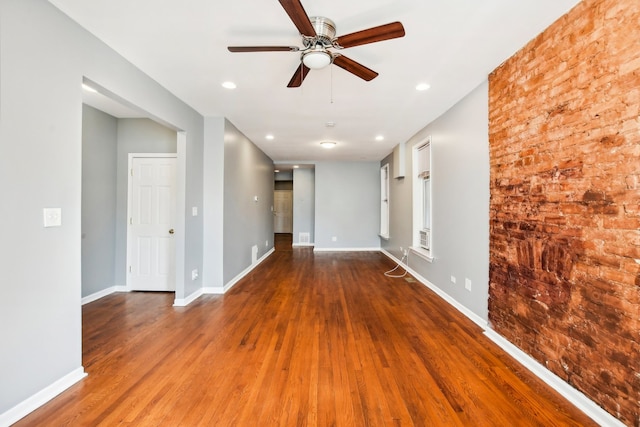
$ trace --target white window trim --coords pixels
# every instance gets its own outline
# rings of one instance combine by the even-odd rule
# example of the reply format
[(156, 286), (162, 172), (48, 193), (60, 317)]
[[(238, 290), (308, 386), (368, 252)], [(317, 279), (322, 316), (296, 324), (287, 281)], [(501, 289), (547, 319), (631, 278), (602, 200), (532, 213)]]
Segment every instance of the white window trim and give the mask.
[[(431, 135), (414, 145), (412, 153), (413, 169), (412, 168), (413, 186), (413, 198), (412, 196), (413, 212), (412, 243), (411, 249), (414, 254), (430, 262), (433, 261), (433, 190), (432, 184), (433, 180), (432, 143)], [(429, 154), (430, 193), (431, 197), (429, 207), (430, 226), (428, 230), (429, 234), (429, 249), (421, 248), (419, 234), (423, 229), (423, 198), (422, 179), (418, 175), (418, 150), (426, 145), (429, 145), (430, 155)]]

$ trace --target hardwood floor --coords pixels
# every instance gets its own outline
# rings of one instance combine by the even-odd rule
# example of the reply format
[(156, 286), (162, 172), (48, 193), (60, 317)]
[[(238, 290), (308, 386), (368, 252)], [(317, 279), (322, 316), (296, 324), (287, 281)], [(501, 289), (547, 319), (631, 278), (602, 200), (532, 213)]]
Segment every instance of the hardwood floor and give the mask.
[(112, 294), (83, 307), (83, 364), (90, 376), (19, 422), (17, 426), (513, 426), (579, 426), (596, 424), (510, 358), (482, 334), (482, 330), (419, 283), (384, 277), (383, 273), (394, 266), (382, 253), (315, 253), (310, 249), (292, 249), (285, 244), (224, 296), (202, 296), (187, 307), (172, 307), (173, 294), (155, 293)]

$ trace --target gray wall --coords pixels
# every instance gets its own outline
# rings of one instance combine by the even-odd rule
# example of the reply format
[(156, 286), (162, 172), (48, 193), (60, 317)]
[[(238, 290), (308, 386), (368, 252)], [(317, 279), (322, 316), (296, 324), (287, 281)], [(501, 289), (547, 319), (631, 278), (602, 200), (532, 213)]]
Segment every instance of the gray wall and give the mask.
[(82, 296), (84, 297), (114, 286), (115, 282), (115, 247), (116, 225), (115, 217), (116, 207), (116, 177), (117, 119), (87, 105), (83, 105), (82, 114), (82, 229)]
[[(315, 232), (314, 240), (316, 249), (341, 248), (363, 249), (380, 247), (378, 236), (380, 212), (379, 201), (380, 188), (379, 179), (379, 162), (320, 162), (315, 165)], [(333, 236), (337, 237), (337, 241), (332, 241)]]
[(287, 171), (281, 171), (274, 174), (274, 180), (277, 181), (289, 181), (293, 180), (293, 173), (292, 169)]
[[(172, 127), (186, 132), (186, 144), (182, 160), (186, 174), (181, 190), (190, 206), (202, 204), (202, 169), (203, 117), (80, 27), (49, 3), (41, 0), (2, 0), (0, 4), (0, 89), (0, 194), (3, 201), (0, 207), (0, 221), (8, 225), (0, 241), (0, 278), (3, 294), (0, 304), (0, 343), (0, 414), (64, 377), (82, 370), (81, 313), (81, 271), (82, 84), (83, 76), (136, 105)], [(62, 211), (62, 227), (43, 228), (42, 209), (46, 207), (60, 207)], [(187, 240), (184, 264), (202, 264), (202, 246)], [(202, 235), (202, 224), (181, 212), (186, 239)]]
[(223, 243), (224, 221), (224, 142), (225, 118), (218, 118), (206, 117), (205, 124), (204, 163), (208, 167), (204, 168), (204, 191), (203, 208), (204, 234), (203, 247), (204, 255), (202, 276), (203, 286), (208, 287), (222, 288), (223, 284), (223, 266), (224, 250)]
[(117, 138), (117, 194), (116, 217), (115, 267), (115, 283), (111, 286), (126, 286), (127, 219), (128, 197), (128, 153), (176, 153), (177, 147), (177, 135), (175, 131), (148, 119), (133, 118), (131, 119), (118, 119)]
[[(274, 162), (228, 121), (225, 121), (224, 138), (224, 221), (223, 240), (224, 244), (223, 283), (226, 284), (252, 264), (252, 246), (257, 245), (258, 250), (257, 259), (261, 257), (273, 247), (273, 217), (272, 213), (274, 184)], [(254, 201), (254, 196), (258, 196), (258, 202)]]
[[(428, 136), (432, 135), (432, 181), (433, 207), (432, 242), (434, 259), (431, 263), (414, 255), (409, 257), (409, 266), (484, 320), (488, 320), (489, 208), (488, 94), (488, 86), (486, 81), (459, 102), (447, 112), (420, 131), (407, 142), (405, 156), (407, 173), (405, 179), (392, 179), (390, 183), (390, 240), (380, 239), (382, 248), (401, 258), (399, 247), (409, 247), (412, 242), (412, 148)], [(464, 290), (465, 277), (472, 281), (472, 292)], [(381, 164), (388, 163), (393, 167), (390, 155)], [(451, 284), (450, 275), (456, 276), (456, 284)]]
[(293, 244), (299, 243), (299, 233), (310, 233), (310, 243), (314, 243), (315, 221), (315, 170), (308, 168), (301, 168), (293, 170)]

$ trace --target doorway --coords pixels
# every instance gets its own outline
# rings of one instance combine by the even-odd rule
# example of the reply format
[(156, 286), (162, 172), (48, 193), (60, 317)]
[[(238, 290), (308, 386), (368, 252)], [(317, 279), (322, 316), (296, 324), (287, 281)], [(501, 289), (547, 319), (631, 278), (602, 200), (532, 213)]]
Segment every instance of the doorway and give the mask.
[(281, 233), (287, 233), (289, 234), (293, 232), (293, 195), (291, 190), (274, 190), (274, 233), (278, 234)]
[(114, 292), (128, 291), (128, 230), (128, 180), (129, 174), (128, 153), (168, 153), (176, 157), (175, 181), (176, 185), (174, 234), (175, 252), (173, 259), (173, 287), (176, 301), (184, 300), (185, 284), (185, 209), (187, 133), (174, 125), (137, 107), (125, 99), (91, 80), (84, 78), (82, 82), (96, 91), (83, 90), (82, 143), (83, 168), (82, 187), (82, 281), (81, 285), (82, 305)]
[(175, 291), (175, 245), (176, 167), (176, 154), (129, 154), (127, 244), (127, 286), (128, 290), (151, 291)]

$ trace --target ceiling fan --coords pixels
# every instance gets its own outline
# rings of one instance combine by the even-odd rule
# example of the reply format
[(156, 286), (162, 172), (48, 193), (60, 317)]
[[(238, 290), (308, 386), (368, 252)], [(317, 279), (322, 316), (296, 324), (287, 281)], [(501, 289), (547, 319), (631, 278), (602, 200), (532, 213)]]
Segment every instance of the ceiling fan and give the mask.
[(315, 16), (309, 18), (300, 1), (301, 0), (278, 0), (302, 36), (303, 49), (296, 46), (229, 46), (228, 51), (233, 52), (261, 52), (282, 51), (301, 52), (301, 62), (290, 81), (287, 87), (299, 87), (311, 69), (321, 69), (333, 63), (347, 71), (367, 81), (371, 80), (378, 76), (378, 73), (355, 61), (339, 53), (329, 50), (332, 48), (337, 50), (401, 37), (406, 34), (403, 26), (399, 21), (363, 30), (335, 38), (336, 28), (334, 22), (327, 18)]

